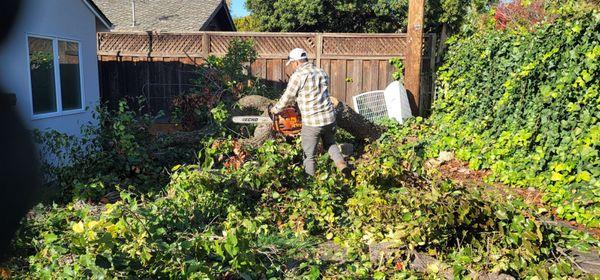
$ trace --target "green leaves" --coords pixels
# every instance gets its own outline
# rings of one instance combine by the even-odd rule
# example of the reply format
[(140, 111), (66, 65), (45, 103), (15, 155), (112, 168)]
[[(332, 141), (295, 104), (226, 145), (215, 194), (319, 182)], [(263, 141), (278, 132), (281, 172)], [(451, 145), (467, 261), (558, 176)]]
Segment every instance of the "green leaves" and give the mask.
[(229, 255), (232, 257), (234, 257), (238, 254), (239, 250), (238, 245), (238, 241), (235, 232), (232, 232), (226, 236), (224, 247)]
[(599, 221), (600, 206), (583, 202), (599, 198), (591, 190), (599, 184), (595, 177), (600, 176), (600, 163), (597, 153), (591, 152), (600, 149), (599, 142), (590, 141), (589, 135), (596, 131), (600, 109), (599, 87), (597, 47), (600, 42), (597, 32), (600, 24), (598, 12), (585, 9), (576, 13), (563, 11), (554, 22), (538, 26), (531, 32), (521, 32), (484, 30), (467, 37), (457, 37), (451, 42), (445, 63), (438, 74), (438, 98), (434, 104), (433, 115), (428, 122), (433, 127), (429, 135), (431, 154), (444, 150), (453, 150), (459, 159), (468, 162), (471, 169), (490, 169), (495, 180), (503, 183), (524, 187), (535, 187), (545, 191), (544, 199), (555, 207), (571, 201), (582, 207), (563, 207), (559, 215), (563, 219), (572, 219), (588, 225), (597, 225)]
[(404, 77), (404, 71), (405, 67), (403, 62), (401, 58), (393, 58), (389, 60), (389, 63), (394, 67), (396, 71), (392, 73), (392, 77), (394, 80), (403, 81)]
[(203, 63), (194, 69), (198, 76), (191, 81), (194, 86), (186, 92), (171, 99), (171, 121), (176, 121), (184, 131), (199, 130), (216, 124), (215, 130), (224, 137), (232, 128), (226, 127), (230, 118), (229, 111), (235, 104), (236, 100), (245, 95), (252, 94), (267, 95), (277, 91), (268, 87), (259, 79), (249, 74), (249, 68), (257, 58), (257, 52), (254, 48), (254, 41), (250, 39), (245, 40), (233, 39), (228, 46), (227, 53), (223, 56), (208, 56)]
[(508, 216), (504, 209), (498, 209), (495, 213), (496, 217), (501, 220), (508, 220)]
[[(308, 180), (302, 176), (300, 148), (298, 144), (269, 141), (252, 153), (252, 159), (238, 169), (224, 169), (219, 159), (229, 154), (235, 145), (233, 140), (206, 140), (203, 157), (212, 158), (211, 170), (192, 165), (176, 165), (164, 192), (141, 196), (135, 192), (121, 190), (119, 202), (100, 206), (79, 201), (49, 209), (37, 209), (25, 240), (38, 240), (30, 258), (29, 276), (44, 275), (48, 278), (75, 277), (105, 278), (116, 275), (134, 275), (141, 278), (222, 278), (228, 276), (244, 279), (280, 279), (286, 277), (317, 279), (342, 276), (347, 278), (386, 279), (396, 276), (412, 279), (422, 275), (408, 269), (401, 260), (410, 258), (412, 250), (423, 252), (438, 260), (428, 272), (432, 278), (452, 266), (457, 278), (465, 277), (472, 271), (506, 271), (521, 278), (548, 266), (554, 266), (552, 277), (565, 276), (561, 259), (554, 261), (557, 246), (588, 248), (598, 244), (584, 237), (539, 224), (534, 214), (527, 212), (522, 201), (440, 180), (424, 175), (421, 166), (428, 138), (424, 119), (416, 119), (401, 127), (392, 126), (382, 138), (365, 148), (366, 152), (356, 166), (356, 179), (347, 179), (334, 172), (327, 172), (326, 156), (319, 158), (322, 177)], [(370, 245), (391, 243), (392, 259), (370, 260)], [(556, 172), (566, 173), (575, 168), (571, 163), (550, 164)], [(529, 139), (528, 132), (517, 136), (522, 141)], [(302, 262), (296, 267), (289, 267), (293, 262)], [(320, 260), (328, 255), (333, 261)], [(58, 260), (74, 260), (62, 263)]]
[[(222, 139), (203, 139), (194, 144), (193, 162), (173, 158), (165, 164), (154, 163), (156, 147), (167, 147), (166, 155), (177, 152), (169, 144), (158, 146), (146, 133), (145, 120), (122, 104), (117, 114), (107, 116), (100, 147), (64, 174), (56, 173), (62, 186), (86, 195), (84, 200), (65, 198), (64, 204), (37, 208), (29, 214), (15, 245), (29, 262), (25, 267), (19, 254), (17, 278), (53, 278), (238, 279), (278, 279), (285, 278), (410, 279), (435, 278), (452, 266), (455, 278), (472, 278), (472, 272), (505, 272), (517, 278), (576, 278), (584, 276), (556, 248), (598, 249), (599, 242), (584, 233), (543, 224), (538, 216), (552, 214), (594, 227), (600, 227), (599, 146), (600, 141), (598, 80), (598, 16), (583, 14), (576, 25), (567, 15), (531, 34), (495, 31), (453, 38), (446, 64), (440, 68), (437, 99), (431, 119), (414, 118), (402, 126), (388, 122), (385, 136), (365, 147), (361, 159), (355, 159), (355, 178), (346, 178), (335, 172), (326, 156), (319, 157), (319, 177), (305, 178), (301, 167), (302, 155), (299, 143), (270, 140), (257, 149), (249, 149), (246, 160), (235, 168), (227, 168), (225, 162), (240, 149), (234, 137), (224, 133)], [(514, 185), (539, 187), (545, 194), (543, 200), (555, 208), (530, 209), (524, 200), (500, 192), (441, 179), (426, 159), (438, 158), (441, 151), (449, 151), (475, 169), (489, 169), (490, 179)], [(408, 263), (417, 251), (437, 260), (426, 273), (411, 271)], [(230, 67), (228, 72), (236, 75), (238, 59), (207, 58), (211, 67)], [(210, 117), (221, 124), (227, 119), (227, 106), (216, 102)], [(73, 139), (53, 133), (56, 152)], [(394, 1), (376, 1), (371, 9), (384, 13)], [(88, 197), (103, 196), (110, 190), (116, 193), (111, 201), (98, 202)], [(245, 46), (232, 51), (233, 57), (247, 57), (252, 55)], [(352, 12), (357, 6), (351, 3), (335, 3), (340, 10)], [(459, 10), (461, 1), (446, 1), (449, 12)], [(371, 258), (378, 245), (388, 250), (379, 258)], [(314, 13), (325, 2), (307, 3)], [(158, 191), (146, 192), (140, 181)], [(239, 84), (231, 79), (228, 90)], [(299, 15), (298, 21), (312, 21)]]
[[(250, 28), (254, 31), (325, 32), (355, 32), (362, 33), (385, 32), (395, 32), (405, 29), (408, 15), (408, 0), (396, 0), (388, 1), (380, 0), (358, 1), (335, 1), (329, 0), (325, 1), (309, 0), (294, 1), (284, 0), (246, 0), (246, 6), (251, 12), (251, 16), (237, 20), (242, 24), (242, 29)], [(487, 5), (495, 1), (485, 0), (428, 0), (426, 4), (426, 25), (428, 29), (438, 31), (442, 28), (440, 23), (448, 24), (457, 29), (464, 21), (478, 12), (487, 9)]]

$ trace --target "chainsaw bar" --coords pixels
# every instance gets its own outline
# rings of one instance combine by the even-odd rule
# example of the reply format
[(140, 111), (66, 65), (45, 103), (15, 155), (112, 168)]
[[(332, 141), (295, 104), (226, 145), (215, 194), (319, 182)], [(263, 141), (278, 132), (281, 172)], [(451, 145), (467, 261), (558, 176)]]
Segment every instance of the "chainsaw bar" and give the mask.
[(237, 116), (232, 118), (233, 123), (250, 124), (268, 123), (272, 123), (273, 121), (270, 117), (264, 116)]

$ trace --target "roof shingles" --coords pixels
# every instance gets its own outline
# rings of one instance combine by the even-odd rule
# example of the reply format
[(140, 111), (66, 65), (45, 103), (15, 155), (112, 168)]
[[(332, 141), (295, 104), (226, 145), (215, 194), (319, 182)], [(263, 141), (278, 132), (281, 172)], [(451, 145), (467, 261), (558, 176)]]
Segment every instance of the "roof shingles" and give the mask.
[[(113, 24), (113, 31), (167, 31), (172, 32), (199, 31), (220, 7), (224, 5), (223, 0), (93, 0), (96, 5), (100, 8)], [(135, 18), (136, 24), (132, 25), (132, 1), (135, 1)]]

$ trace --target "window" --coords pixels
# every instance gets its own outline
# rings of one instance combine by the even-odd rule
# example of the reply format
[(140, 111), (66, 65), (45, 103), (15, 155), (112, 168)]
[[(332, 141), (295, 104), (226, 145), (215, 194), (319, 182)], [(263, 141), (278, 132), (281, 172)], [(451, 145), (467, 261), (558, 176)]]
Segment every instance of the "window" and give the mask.
[(79, 44), (76, 42), (52, 38), (48, 38), (29, 36), (28, 38), (30, 73), (33, 114), (36, 116), (47, 114), (66, 112), (82, 109), (81, 71), (79, 60)]
[(54, 73), (54, 57), (53, 44), (52, 40), (30, 37), (29, 42), (30, 72), (31, 76), (31, 84), (33, 107), (34, 114), (48, 113), (57, 111), (55, 92), (56, 88), (54, 82), (55, 82)]
[(81, 96), (80, 79), (79, 56), (79, 51), (78, 44), (74, 42), (58, 41), (60, 72), (62, 106), (63, 110), (81, 109)]

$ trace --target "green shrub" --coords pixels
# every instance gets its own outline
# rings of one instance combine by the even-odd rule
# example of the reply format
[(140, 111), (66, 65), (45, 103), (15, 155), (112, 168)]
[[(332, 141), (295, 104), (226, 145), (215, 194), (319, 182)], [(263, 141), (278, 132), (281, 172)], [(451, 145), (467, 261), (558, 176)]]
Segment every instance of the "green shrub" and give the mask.
[[(551, 202), (554, 194), (562, 200), (574, 199), (576, 203), (589, 196), (597, 200), (598, 144), (597, 46), (598, 34), (584, 28), (597, 28), (598, 18), (594, 13), (561, 18), (529, 35), (500, 30), (454, 40), (441, 74), (439, 100), (431, 120), (416, 118), (402, 125), (389, 121), (382, 122), (388, 129), (381, 138), (365, 147), (360, 159), (355, 159), (354, 177), (347, 178), (336, 172), (326, 154), (319, 157), (317, 177), (304, 176), (300, 141), (271, 140), (249, 151), (223, 129), (229, 108), (224, 100), (214, 104), (211, 118), (222, 127), (220, 133), (199, 141), (194, 162), (174, 158), (166, 163), (145, 157), (165, 145), (147, 136), (147, 118), (131, 111), (124, 103), (118, 112), (105, 116), (86, 146), (60, 134), (50, 133), (56, 151), (72, 151), (75, 164), (56, 171), (54, 180), (76, 196), (64, 195), (65, 204), (40, 205), (29, 214), (13, 244), (13, 258), (4, 265), (12, 270), (15, 278), (57, 279), (72, 278), (215, 279), (438, 279), (440, 270), (452, 267), (455, 279), (470, 278), (474, 272), (507, 273), (519, 279), (591, 278), (562, 253), (563, 249), (596, 250), (600, 243), (586, 233), (548, 224), (520, 198), (485, 187), (463, 185), (428, 174), (422, 163), (442, 150), (455, 150), (459, 158), (469, 161), (472, 168), (492, 168), (493, 179), (524, 186), (535, 185), (546, 191)], [(419, 272), (408, 269), (414, 250), (443, 262)], [(594, 226), (597, 204), (586, 204), (580, 212), (567, 212)], [(370, 245), (393, 244), (390, 256), (371, 260)], [(109, 188), (120, 196), (112, 203), (88, 199), (104, 193)], [(547, 33), (562, 35), (566, 40), (548, 39)], [(141, 173), (130, 172), (132, 164), (141, 164)], [(557, 185), (570, 192), (552, 192)], [(340, 135), (340, 139), (353, 140), (350, 135)], [(327, 258), (327, 246), (334, 252)]]
[[(534, 213), (530, 213), (522, 200), (468, 188), (446, 181), (436, 181), (420, 175), (425, 141), (408, 141), (407, 136), (422, 129), (410, 122), (407, 127), (394, 126), (378, 141), (368, 146), (355, 171), (355, 179), (348, 179), (331, 170), (326, 154), (319, 158), (319, 172), (315, 179), (303, 175), (299, 142), (269, 141), (249, 154), (244, 163), (238, 167), (225, 164), (231, 157), (240, 154), (236, 140), (227, 139), (207, 140), (199, 155), (199, 165), (176, 165), (170, 171), (170, 181), (161, 193), (140, 194), (118, 189), (121, 198), (114, 203), (98, 204), (76, 200), (65, 205), (39, 206), (28, 216), (15, 243), (15, 259), (11, 264), (17, 277), (50, 279), (63, 278), (166, 278), (217, 279), (230, 277), (236, 279), (344, 277), (354, 279), (382, 279), (386, 277), (435, 277), (436, 272), (397, 271), (396, 267), (406, 267), (411, 249), (424, 252), (452, 266), (456, 277), (463, 277), (474, 271), (504, 272), (518, 277), (583, 276), (567, 260), (557, 255), (557, 247), (588, 249), (599, 244), (585, 234), (541, 224)], [(392, 258), (376, 261), (369, 258), (369, 244), (387, 242), (399, 245)], [(343, 261), (328, 261), (318, 258), (325, 253), (318, 244), (333, 240), (335, 251)]]
[[(150, 191), (160, 189), (168, 182), (168, 175), (163, 168), (180, 163), (176, 161), (193, 159), (194, 155), (190, 155), (189, 151), (196, 150), (185, 145), (171, 149), (165, 147), (170, 145), (167, 138), (159, 140), (149, 134), (150, 125), (155, 118), (143, 112), (144, 99), (140, 99), (135, 102), (120, 101), (117, 109), (113, 111), (104, 106), (99, 106), (94, 112), (95, 122), (88, 124), (82, 125), (80, 135), (70, 135), (51, 130), (35, 131), (36, 141), (40, 147), (40, 156), (46, 180), (51, 190), (59, 192), (48, 197), (66, 203), (73, 198), (78, 199), (98, 201), (102, 196), (114, 190), (119, 186), (137, 191)], [(172, 153), (167, 160), (161, 160), (156, 156), (157, 152), (167, 152)]]
[(457, 37), (451, 40), (445, 63), (438, 73), (438, 98), (434, 104), (434, 113), (429, 122), (432, 126), (430, 156), (436, 157), (438, 152), (444, 150), (454, 150), (458, 158), (469, 162), (469, 166), (475, 169), (486, 168), (492, 171), (491, 179), (508, 184), (524, 187), (534, 186), (544, 191), (544, 199), (557, 208), (557, 216), (586, 224), (591, 227), (600, 227), (600, 162), (598, 152), (600, 148), (600, 94), (599, 60), (600, 56), (600, 15), (597, 10), (575, 10), (568, 5), (561, 10), (561, 14), (553, 23), (537, 25), (531, 33), (512, 30), (486, 30), (464, 38)]
[(219, 123), (224, 123), (216, 119), (213, 110), (217, 107), (231, 108), (236, 100), (246, 95), (254, 94), (261, 95), (268, 95), (273, 91), (266, 87), (261, 80), (250, 75), (250, 66), (258, 57), (252, 40), (244, 40), (234, 39), (231, 43), (226, 54), (221, 57), (211, 55), (200, 65), (196, 68), (197, 78), (192, 81), (194, 85), (193, 89), (182, 95), (174, 97), (171, 105), (173, 120), (180, 123), (184, 129), (189, 130), (198, 129), (208, 124)]

